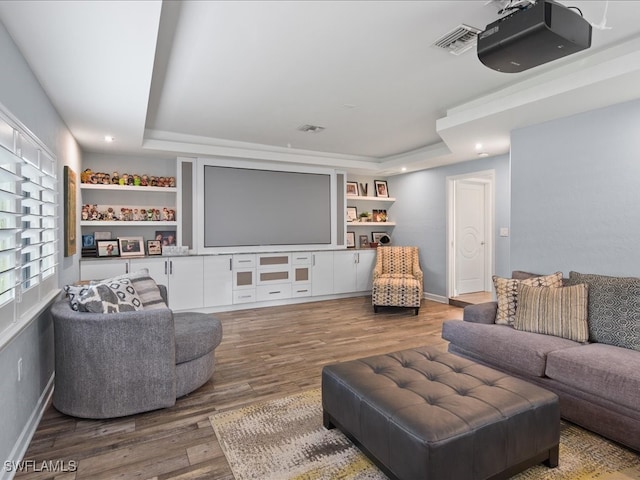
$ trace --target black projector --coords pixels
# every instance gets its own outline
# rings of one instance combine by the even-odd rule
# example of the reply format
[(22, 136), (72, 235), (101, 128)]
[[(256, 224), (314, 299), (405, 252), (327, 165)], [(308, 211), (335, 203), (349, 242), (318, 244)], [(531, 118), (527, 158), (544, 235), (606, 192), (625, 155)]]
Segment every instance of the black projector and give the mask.
[(570, 9), (551, 0), (539, 0), (524, 10), (519, 10), (488, 25), (484, 31), (479, 34), (477, 44), (477, 54), (480, 61), (486, 66), (497, 71), (511, 73), (520, 72), (574, 53), (589, 48), (591, 44), (591, 25), (581, 16)]

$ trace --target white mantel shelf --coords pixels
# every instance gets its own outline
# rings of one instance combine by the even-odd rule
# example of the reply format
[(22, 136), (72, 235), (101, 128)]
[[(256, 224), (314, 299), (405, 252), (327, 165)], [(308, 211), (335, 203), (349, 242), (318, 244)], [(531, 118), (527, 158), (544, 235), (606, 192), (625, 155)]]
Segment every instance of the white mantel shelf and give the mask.
[(397, 224), (394, 222), (347, 222), (347, 226), (362, 227), (390, 226), (394, 226)]
[(346, 196), (347, 200), (362, 201), (366, 201), (389, 202), (395, 202), (396, 200), (395, 198), (391, 197), (387, 197), (365, 196), (360, 196), (348, 195)]
[(132, 226), (134, 227), (145, 226), (168, 227), (173, 227), (177, 226), (177, 221), (110, 221), (106, 221), (98, 220), (94, 221), (88, 220), (90, 221), (81, 221), (80, 225), (84, 227), (89, 226), (93, 226), (100, 227), (104, 226), (115, 227), (128, 227)]
[(176, 193), (178, 189), (175, 187), (168, 187), (146, 186), (134, 186), (114, 184), (100, 184), (80, 183), (81, 189), (94, 190), (101, 190), (132, 191), (141, 192), (139, 191), (150, 192), (157, 192)]

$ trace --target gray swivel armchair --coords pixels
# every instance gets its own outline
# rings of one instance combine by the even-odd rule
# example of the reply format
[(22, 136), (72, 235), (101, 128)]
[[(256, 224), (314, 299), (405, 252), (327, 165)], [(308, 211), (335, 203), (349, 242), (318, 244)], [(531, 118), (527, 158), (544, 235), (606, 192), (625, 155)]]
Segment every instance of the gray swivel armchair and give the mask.
[[(55, 303), (51, 308), (54, 325), (55, 351), (55, 385), (52, 405), (61, 412), (76, 417), (97, 419), (118, 417), (173, 406), (178, 398), (191, 392), (210, 380), (214, 370), (214, 353), (222, 338), (222, 328), (219, 320), (210, 315), (188, 312), (175, 314), (168, 308), (104, 314), (73, 311), (67, 299)], [(166, 287), (159, 285), (161, 293), (166, 302)]]

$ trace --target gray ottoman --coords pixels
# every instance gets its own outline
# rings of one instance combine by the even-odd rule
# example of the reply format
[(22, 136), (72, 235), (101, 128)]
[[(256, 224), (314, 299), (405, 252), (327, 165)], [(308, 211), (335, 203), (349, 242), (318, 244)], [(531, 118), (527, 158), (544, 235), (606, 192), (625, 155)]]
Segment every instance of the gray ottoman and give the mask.
[(558, 397), (549, 391), (460, 357), (429, 347), (423, 347), (326, 366), (322, 373), (322, 399), (325, 428), (337, 427), (349, 436), (389, 477), (410, 480), (507, 478), (537, 463), (544, 462), (551, 467), (557, 466), (560, 431), (560, 418)]

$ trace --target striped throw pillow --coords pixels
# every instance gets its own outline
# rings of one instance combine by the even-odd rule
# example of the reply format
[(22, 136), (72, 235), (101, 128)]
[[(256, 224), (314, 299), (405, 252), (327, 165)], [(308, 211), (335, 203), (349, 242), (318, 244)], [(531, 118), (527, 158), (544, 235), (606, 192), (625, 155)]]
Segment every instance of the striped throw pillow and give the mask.
[(504, 278), (493, 275), (493, 280), (498, 306), (495, 324), (513, 325), (518, 305), (518, 286), (521, 284), (532, 286), (545, 287), (562, 287), (562, 272), (557, 272), (553, 274), (528, 278), (520, 280), (511, 278)]
[(551, 288), (547, 287), (535, 287), (520, 283), (518, 297), (518, 306), (515, 316), (514, 327), (519, 330), (561, 337), (583, 343), (588, 341), (589, 334), (587, 321), (588, 293), (588, 285), (582, 284), (566, 287)]

